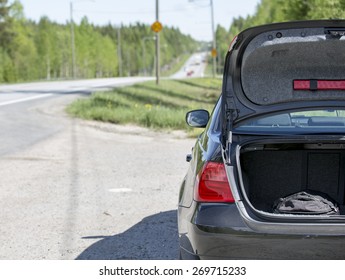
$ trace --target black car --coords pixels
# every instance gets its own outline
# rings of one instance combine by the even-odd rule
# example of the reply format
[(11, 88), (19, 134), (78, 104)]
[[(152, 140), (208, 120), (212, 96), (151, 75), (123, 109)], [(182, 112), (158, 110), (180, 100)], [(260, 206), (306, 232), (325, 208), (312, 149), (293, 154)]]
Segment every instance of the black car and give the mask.
[(251, 28), (240, 33), (231, 44), (226, 57), (221, 95), (211, 115), (207, 111), (197, 110), (187, 113), (186, 122), (193, 127), (206, 127), (199, 137), (191, 154), (187, 156), (190, 166), (181, 186), (179, 197), (178, 224), (181, 259), (345, 259), (345, 20), (322, 20), (270, 24)]

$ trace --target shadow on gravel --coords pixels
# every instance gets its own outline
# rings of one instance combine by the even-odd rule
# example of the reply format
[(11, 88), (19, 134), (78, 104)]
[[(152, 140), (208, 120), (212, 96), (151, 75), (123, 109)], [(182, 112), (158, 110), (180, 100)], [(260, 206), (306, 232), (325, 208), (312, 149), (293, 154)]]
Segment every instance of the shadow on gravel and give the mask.
[(76, 258), (78, 260), (124, 260), (128, 259), (137, 260), (164, 260), (177, 259), (178, 255), (177, 210), (173, 210), (171, 211), (163, 212), (144, 218), (142, 221), (120, 234), (112, 236), (89, 236), (84, 238), (90, 239), (103, 238), (89, 247)]

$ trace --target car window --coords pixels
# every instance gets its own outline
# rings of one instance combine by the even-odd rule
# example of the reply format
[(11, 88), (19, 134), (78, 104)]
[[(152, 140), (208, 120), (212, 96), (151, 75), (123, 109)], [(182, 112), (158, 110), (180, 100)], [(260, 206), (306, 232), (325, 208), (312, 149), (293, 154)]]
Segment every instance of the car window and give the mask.
[(287, 112), (276, 114), (266, 116), (245, 121), (235, 126), (234, 131), (241, 132), (264, 133), (276, 134), (283, 133), (295, 134), (312, 133), (345, 133), (345, 110), (330, 110), (325, 109), (323, 110), (315, 110), (301, 111)]
[(213, 118), (213, 120), (212, 129), (213, 133), (220, 133), (221, 129), (220, 115), (221, 107), (221, 98), (219, 98), (212, 114)]

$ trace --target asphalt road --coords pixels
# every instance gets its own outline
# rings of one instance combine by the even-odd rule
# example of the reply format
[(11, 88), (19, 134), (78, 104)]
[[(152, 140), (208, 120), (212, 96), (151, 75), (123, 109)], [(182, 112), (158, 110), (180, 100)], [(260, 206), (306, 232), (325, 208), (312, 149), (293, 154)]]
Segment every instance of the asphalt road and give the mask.
[(179, 186), (188, 167), (184, 157), (193, 146), (194, 140), (185, 138), (184, 133), (157, 133), (139, 127), (104, 124), (83, 121), (69, 118), (64, 111), (66, 104), (89, 93), (90, 91), (128, 84), (134, 81), (127, 79), (120, 83), (114, 80), (103, 80), (44, 83), (35, 83), (0, 87), (0, 206), (0, 259), (16, 260), (99, 259), (177, 259), (177, 235), (176, 212)]
[(14, 152), (18, 149), (28, 146), (55, 133), (61, 128), (58, 122), (56, 124), (54, 118), (47, 118), (42, 122), (42, 116), (37, 114), (37, 110), (42, 110), (44, 107), (36, 109), (30, 105), (44, 104), (47, 100), (61, 98), (69, 100), (78, 95), (87, 95), (94, 91), (110, 89), (114, 87), (128, 85), (132, 83), (154, 79), (147, 77), (132, 78), (97, 79), (89, 80), (83, 80), (56, 82), (47, 82), (6, 85), (0, 86), (0, 135), (1, 139), (0, 146), (0, 156), (5, 154)]
[(207, 64), (207, 52), (201, 52), (193, 54), (190, 58), (189, 58), (181, 69), (177, 72), (170, 77), (176, 79), (194, 78), (199, 77), (203, 77)]

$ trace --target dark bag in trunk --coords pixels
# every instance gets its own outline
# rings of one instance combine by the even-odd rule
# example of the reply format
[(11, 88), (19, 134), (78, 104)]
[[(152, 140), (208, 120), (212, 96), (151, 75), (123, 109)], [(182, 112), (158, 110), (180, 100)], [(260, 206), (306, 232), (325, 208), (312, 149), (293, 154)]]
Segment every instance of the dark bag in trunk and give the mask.
[(273, 212), (279, 214), (289, 214), (312, 215), (340, 215), (338, 204), (326, 194), (319, 192), (307, 190), (296, 193), (292, 194), (286, 197), (277, 199), (273, 205)]

